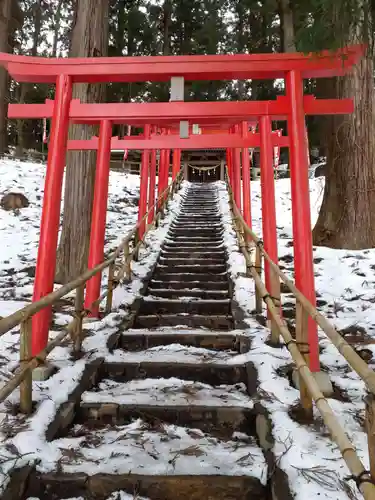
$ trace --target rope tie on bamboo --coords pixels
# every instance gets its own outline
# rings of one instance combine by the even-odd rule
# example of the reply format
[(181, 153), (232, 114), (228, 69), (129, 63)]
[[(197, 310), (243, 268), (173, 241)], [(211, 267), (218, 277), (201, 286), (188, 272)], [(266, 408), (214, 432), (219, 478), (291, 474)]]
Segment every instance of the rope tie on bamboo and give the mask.
[(119, 287), (120, 281), (117, 277), (115, 279), (115, 276), (111, 281), (113, 290), (115, 287), (116, 289), (118, 285)]
[(296, 341), (296, 344), (301, 354), (309, 354), (310, 352), (310, 346), (308, 342), (306, 342)]
[(264, 243), (263, 240), (259, 239), (256, 243), (256, 245), (259, 249), (260, 248), (264, 247)]
[(263, 268), (261, 266), (257, 266), (253, 264), (249, 264), (248, 266), (247, 264), (247, 269), (250, 270), (250, 269), (254, 269), (256, 270), (258, 274), (263, 271)]
[[(281, 300), (278, 298), (280, 297), (275, 297), (268, 293), (266, 294), (262, 297), (262, 299), (266, 304), (266, 302), (269, 297), (273, 302)], [(251, 266), (254, 267), (255, 269), (255, 266)]]
[(347, 481), (354, 481), (358, 489), (360, 489), (361, 484), (365, 483), (369, 483), (375, 485), (375, 481), (371, 478), (371, 474), (369, 470), (365, 470), (360, 473), (360, 474), (356, 476), (354, 475), (346, 476), (344, 479)]
[(35, 359), (38, 363), (38, 365), (40, 365), (44, 364), (46, 360), (45, 359), (45, 358), (39, 355), (35, 355), (37, 356), (33, 356), (35, 357), (30, 359)]
[(289, 345), (292, 344), (296, 344), (296, 340), (292, 338), (293, 339), (290, 339), (287, 343), (286, 341), (285, 345), (289, 350)]

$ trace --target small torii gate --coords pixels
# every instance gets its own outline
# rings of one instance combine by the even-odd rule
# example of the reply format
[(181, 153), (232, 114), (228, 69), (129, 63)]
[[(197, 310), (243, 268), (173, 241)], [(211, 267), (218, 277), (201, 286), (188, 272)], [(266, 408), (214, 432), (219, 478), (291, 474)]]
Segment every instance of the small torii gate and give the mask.
[[(150, 196), (153, 196), (152, 183), (157, 148), (161, 150), (163, 157), (159, 174), (160, 193), (168, 182), (169, 159), (166, 169), (166, 151), (176, 149), (173, 171), (174, 177), (178, 169), (178, 151), (184, 149), (216, 147), (227, 148), (229, 176), (236, 203), (241, 210), (241, 177), (243, 182), (243, 210), (245, 221), (251, 226), (249, 158), (248, 148), (261, 147), (261, 163), (263, 236), (265, 247), (272, 259), (277, 261), (277, 246), (273, 162), (273, 146), (289, 147), (290, 159), (295, 273), (295, 284), (314, 306), (316, 302), (314, 281), (305, 116), (310, 115), (352, 113), (353, 109), (352, 99), (316, 99), (312, 96), (304, 96), (302, 79), (338, 76), (345, 74), (361, 57), (364, 49), (360, 46), (352, 46), (333, 53), (327, 51), (314, 56), (295, 53), (278, 54), (181, 56), (52, 59), (0, 54), (0, 62), (14, 79), (21, 82), (56, 84), (55, 99), (44, 104), (10, 104), (8, 118), (52, 118), (39, 246), (33, 300), (38, 300), (52, 291), (54, 281), (62, 186), (67, 149), (98, 149), (97, 166), (90, 251), (90, 268), (102, 260), (109, 171), (109, 160), (111, 147), (118, 149), (143, 149), (139, 219), (146, 213), (149, 158), (151, 152)], [(275, 79), (285, 79), (286, 95), (271, 101), (209, 102), (181, 102), (181, 96), (168, 103), (119, 103), (87, 104), (72, 100), (72, 87), (74, 83), (88, 83), (191, 80)], [(52, 309), (45, 309), (33, 316), (32, 355), (36, 355), (46, 346)], [(230, 133), (191, 136), (181, 133), (181, 137), (169, 133), (172, 127), (187, 122), (203, 125), (224, 123), (231, 128)], [(308, 341), (310, 370), (320, 371), (317, 329), (312, 318), (307, 318), (304, 327), (305, 337)], [(100, 136), (87, 141), (68, 141), (69, 121), (75, 123), (100, 124)], [(144, 138), (112, 138), (112, 123), (123, 123), (144, 127)], [(282, 137), (272, 134), (272, 120), (287, 120), (289, 137)], [(259, 134), (249, 134), (248, 122), (259, 122)], [(96, 299), (97, 283), (86, 293)], [(271, 269), (266, 265), (266, 284), (270, 285)], [(162, 129), (162, 135), (155, 134), (155, 126)], [(242, 174), (240, 159), (242, 148)]]

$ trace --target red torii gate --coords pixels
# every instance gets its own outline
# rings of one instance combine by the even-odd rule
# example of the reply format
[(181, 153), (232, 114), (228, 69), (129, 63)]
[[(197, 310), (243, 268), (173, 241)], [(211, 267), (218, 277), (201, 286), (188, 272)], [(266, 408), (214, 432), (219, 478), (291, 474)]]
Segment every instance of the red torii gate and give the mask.
[[(200, 124), (224, 121), (234, 127), (235, 135), (224, 134), (226, 140), (230, 137), (229, 171), (236, 203), (241, 207), (241, 170), (239, 150), (261, 144), (262, 184), (266, 186), (267, 198), (274, 197), (272, 158), (272, 145), (280, 142), (271, 135), (271, 120), (287, 119), (289, 137), (295, 271), (296, 285), (312, 303), (316, 302), (314, 282), (307, 157), (306, 151), (305, 114), (352, 113), (353, 106), (350, 100), (316, 100), (303, 94), (303, 79), (343, 75), (357, 62), (363, 51), (361, 46), (344, 48), (334, 54), (327, 51), (318, 56), (298, 54), (274, 54), (159, 57), (50, 59), (0, 54), (0, 62), (17, 81), (56, 84), (55, 102), (37, 105), (10, 105), (9, 117), (52, 117), (51, 132), (46, 175), (42, 221), (33, 299), (37, 300), (53, 290), (60, 209), (61, 194), (66, 152), (68, 147), (67, 133), (70, 120), (77, 123), (100, 123), (100, 135), (98, 141), (98, 165), (109, 163), (112, 123), (144, 124), (144, 141), (155, 141), (150, 149), (154, 153), (156, 144), (165, 148), (189, 148), (200, 141), (200, 147), (210, 141), (210, 135), (192, 137), (189, 144), (169, 134), (167, 128), (184, 120)], [(192, 102), (105, 104), (84, 104), (72, 100), (72, 84), (80, 82), (95, 83), (104, 82), (167, 81), (174, 77), (182, 77), (187, 80), (285, 79), (286, 94), (275, 101), (251, 102)], [(32, 355), (36, 354), (46, 346), (51, 310), (44, 309), (33, 317)], [(271, 207), (263, 200), (264, 239), (266, 248), (272, 258), (277, 259), (276, 225), (274, 200)], [(307, 325), (310, 350), (310, 366), (313, 371), (320, 371), (316, 325), (310, 317)], [(147, 171), (149, 151), (146, 144), (143, 155), (141, 173), (141, 191), (147, 191)], [(245, 123), (255, 117), (259, 122), (259, 136), (248, 133)], [(164, 126), (164, 136), (151, 139), (151, 126)], [(243, 153), (243, 181), (247, 186), (248, 155)], [(103, 212), (94, 224), (93, 232), (100, 232), (96, 225), (103, 227)], [(130, 142), (124, 140), (124, 149), (129, 149)], [(139, 149), (142, 140), (133, 140)], [(102, 190), (101, 196), (107, 198), (108, 191)]]

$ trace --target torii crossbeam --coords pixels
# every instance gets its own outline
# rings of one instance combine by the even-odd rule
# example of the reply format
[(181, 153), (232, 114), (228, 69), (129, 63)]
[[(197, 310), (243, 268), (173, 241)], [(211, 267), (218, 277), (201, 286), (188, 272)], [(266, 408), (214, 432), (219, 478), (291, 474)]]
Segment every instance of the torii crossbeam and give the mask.
[[(303, 95), (303, 79), (339, 76), (349, 71), (362, 55), (363, 48), (355, 45), (333, 53), (327, 51), (319, 54), (272, 54), (162, 57), (49, 59), (0, 54), (0, 62), (17, 81), (56, 84), (55, 101), (37, 105), (9, 105), (10, 118), (52, 117), (39, 247), (33, 299), (37, 300), (52, 291), (54, 282), (62, 184), (68, 140), (69, 123), (100, 123), (100, 138), (88, 141), (90, 147), (97, 144), (98, 151), (95, 199), (107, 197), (110, 154), (113, 122), (144, 126), (144, 138), (124, 140), (124, 144), (144, 147), (141, 172), (142, 213), (145, 213), (149, 158), (148, 141), (152, 142), (151, 166), (156, 147), (161, 147), (165, 162), (165, 151), (172, 147), (179, 151), (190, 144), (218, 145), (220, 135), (205, 135), (183, 139), (168, 133), (168, 129), (175, 127), (182, 121), (192, 121), (204, 127), (205, 123), (221, 127), (224, 122), (233, 134), (233, 142), (229, 143), (228, 133), (224, 132), (228, 154), (228, 166), (236, 204), (242, 209), (241, 176), (244, 184), (244, 218), (251, 225), (248, 148), (260, 144), (263, 224), (263, 237), (266, 250), (273, 260), (277, 262), (277, 240), (272, 157), (274, 144), (289, 146), (291, 179), (295, 274), (296, 285), (312, 303), (316, 303), (314, 280), (308, 175), (307, 147), (305, 131), (305, 115), (351, 113), (353, 109), (352, 100), (319, 100)], [(187, 80), (284, 79), (286, 94), (274, 101), (252, 102), (192, 102), (105, 104), (86, 104), (72, 101), (72, 87), (74, 83), (166, 81), (180, 76)], [(51, 310), (44, 309), (33, 317), (32, 355), (38, 354), (47, 344)], [(308, 341), (310, 369), (319, 372), (319, 352), (316, 325), (310, 317), (301, 335)], [(92, 236), (102, 233), (106, 216), (94, 201)], [(286, 120), (288, 124), (288, 138), (273, 137), (271, 122), (278, 119)], [(266, 285), (272, 295), (277, 292), (270, 268), (266, 266)], [(252, 120), (259, 124), (259, 134), (250, 135), (246, 124)], [(164, 127), (164, 135), (153, 137), (152, 126)], [(104, 251), (102, 247), (90, 262), (91, 267)], [(164, 167), (161, 185), (165, 185), (165, 179), (169, 172)], [(240, 161), (242, 149), (242, 175)]]

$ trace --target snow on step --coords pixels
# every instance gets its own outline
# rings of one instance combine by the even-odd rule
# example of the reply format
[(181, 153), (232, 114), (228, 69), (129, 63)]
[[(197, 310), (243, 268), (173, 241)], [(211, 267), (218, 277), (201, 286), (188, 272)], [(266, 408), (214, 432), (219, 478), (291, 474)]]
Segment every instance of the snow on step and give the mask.
[(150, 348), (145, 350), (133, 352), (120, 349), (115, 350), (105, 358), (107, 362), (120, 362), (139, 363), (145, 361), (183, 363), (221, 362), (226, 362), (239, 353), (235, 351), (226, 350), (224, 351), (215, 351), (203, 348), (183, 345), (174, 343), (176, 344), (163, 345)]
[(238, 406), (243, 408), (252, 409), (254, 405), (247, 393), (245, 384), (212, 386), (198, 382), (183, 380), (173, 377), (169, 378), (134, 380), (124, 383), (106, 379), (100, 382), (97, 390), (83, 393), (82, 398), (82, 403), (107, 403), (143, 405), (180, 406), (215, 406), (220, 407), (224, 405), (230, 407)]
[(164, 334), (169, 334), (178, 335), (176, 334), (196, 336), (195, 335), (201, 336), (200, 335), (216, 337), (224, 335), (227, 338), (230, 334), (234, 338), (241, 336), (248, 336), (244, 330), (239, 329), (230, 331), (223, 333), (223, 331), (218, 330), (214, 330), (203, 327), (197, 328), (190, 328), (185, 326), (177, 327), (166, 327), (161, 327), (156, 330), (140, 329), (128, 329), (124, 332), (126, 336), (127, 335), (146, 335), (148, 336)]
[[(219, 474), (228, 476), (241, 475), (257, 478), (265, 485), (267, 477), (267, 466), (262, 452), (253, 438), (241, 433), (234, 433), (231, 440), (221, 440), (197, 429), (190, 429), (172, 425), (160, 424), (153, 428), (140, 419), (129, 424), (110, 428), (91, 430), (78, 425), (71, 429), (71, 436), (55, 440), (52, 444), (60, 454), (61, 473), (86, 473), (91, 475), (100, 473), (113, 474), (183, 475), (188, 471), (190, 475), (215, 475)], [(44, 468), (43, 462), (37, 467), (41, 472)]]

